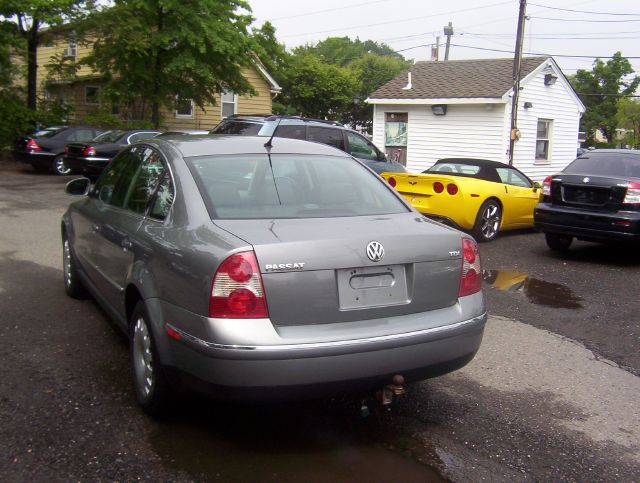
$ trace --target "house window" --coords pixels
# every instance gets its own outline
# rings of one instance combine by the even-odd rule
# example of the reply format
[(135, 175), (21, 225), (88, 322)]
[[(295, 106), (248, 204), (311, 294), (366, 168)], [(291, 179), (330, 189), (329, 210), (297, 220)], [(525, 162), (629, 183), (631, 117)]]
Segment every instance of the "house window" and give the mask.
[(535, 159), (538, 161), (545, 161), (550, 159), (550, 144), (553, 120), (538, 119), (537, 126), (536, 148), (535, 153)]
[(177, 95), (176, 100), (176, 111), (175, 113), (176, 117), (187, 118), (193, 118), (193, 103), (192, 99), (178, 97)]
[(75, 39), (76, 38), (71, 38), (68, 45), (65, 49), (63, 53), (63, 56), (66, 60), (66, 58), (75, 59), (77, 55), (77, 43)]
[(85, 86), (85, 104), (92, 105), (99, 105), (100, 101), (99, 96), (100, 98), (100, 88), (95, 86)]
[(236, 113), (237, 111), (237, 97), (232, 90), (223, 90), (221, 94), (221, 118), (223, 119)]

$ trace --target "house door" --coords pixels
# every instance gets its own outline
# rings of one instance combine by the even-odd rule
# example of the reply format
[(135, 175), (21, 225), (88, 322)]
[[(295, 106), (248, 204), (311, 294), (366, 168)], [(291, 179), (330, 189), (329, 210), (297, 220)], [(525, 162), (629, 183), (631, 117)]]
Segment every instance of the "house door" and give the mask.
[(407, 162), (408, 121), (408, 113), (385, 113), (385, 150), (389, 161), (394, 161), (406, 166)]

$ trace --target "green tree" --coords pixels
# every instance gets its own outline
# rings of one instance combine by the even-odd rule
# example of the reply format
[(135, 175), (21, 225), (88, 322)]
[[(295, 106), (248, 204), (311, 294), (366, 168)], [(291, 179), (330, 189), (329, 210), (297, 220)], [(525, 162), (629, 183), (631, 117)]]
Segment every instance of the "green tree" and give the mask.
[(640, 82), (640, 78), (632, 75), (634, 71), (628, 59), (624, 58), (620, 52), (616, 52), (613, 57), (605, 62), (600, 59), (594, 60), (592, 71), (578, 70), (572, 80), (574, 88), (587, 108), (583, 115), (581, 123), (582, 130), (586, 132), (587, 140), (586, 145), (593, 145), (595, 131), (599, 128), (611, 143), (615, 138), (615, 132), (618, 125), (617, 113), (619, 96), (632, 95)]
[(344, 67), (350, 63), (368, 54), (376, 54), (380, 56), (395, 58), (404, 62), (402, 55), (396, 52), (388, 45), (375, 42), (371, 40), (361, 41), (358, 39), (352, 40), (348, 37), (330, 37), (313, 45), (300, 46), (293, 50), (294, 54), (312, 54), (321, 58), (323, 62)]
[(283, 88), (283, 103), (290, 112), (310, 117), (324, 119), (338, 119), (346, 112), (350, 112), (353, 102), (353, 98), (357, 91), (357, 83), (350, 71), (341, 67), (322, 63), (315, 55), (293, 55), (287, 71), (286, 79)]
[(634, 148), (638, 148), (640, 141), (640, 101), (627, 98), (621, 98), (618, 102), (617, 122), (619, 126), (630, 131), (626, 137), (627, 144), (629, 144)]
[(175, 108), (177, 96), (182, 99), (190, 99), (199, 107), (215, 102), (215, 94), (229, 88), (238, 94), (253, 93), (253, 89), (242, 73), (243, 69), (252, 65), (255, 42), (249, 36), (248, 27), (252, 20), (247, 3), (243, 0), (116, 0), (114, 5), (100, 14), (95, 24), (98, 34), (92, 54), (84, 60), (105, 78), (107, 95), (131, 105), (142, 99), (151, 106), (151, 123), (158, 128), (160, 124), (160, 107)]
[(279, 42), (276, 37), (276, 29), (271, 23), (267, 21), (259, 28), (252, 30), (252, 38), (255, 43), (255, 49), (256, 53), (269, 72), (278, 82), (282, 82), (285, 75), (285, 71), (291, 55), (286, 50), (285, 45)]
[(81, 18), (93, 9), (94, 4), (92, 0), (3, 0), (0, 4), (0, 17), (6, 22), (13, 23), (15, 35), (21, 39), (26, 44), (27, 86), (27, 106), (34, 111), (37, 106), (37, 50), (44, 37), (42, 27), (46, 26), (53, 27)]

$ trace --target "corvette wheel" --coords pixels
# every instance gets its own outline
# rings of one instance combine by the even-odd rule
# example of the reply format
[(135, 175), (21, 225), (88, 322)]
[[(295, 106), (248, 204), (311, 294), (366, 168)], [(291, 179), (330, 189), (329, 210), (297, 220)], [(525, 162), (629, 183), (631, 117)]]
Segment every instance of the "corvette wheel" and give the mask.
[(486, 242), (494, 239), (497, 235), (501, 225), (502, 213), (502, 209), (499, 203), (494, 200), (487, 200), (481, 207), (478, 212), (473, 230), (473, 233), (476, 239), (480, 242)]

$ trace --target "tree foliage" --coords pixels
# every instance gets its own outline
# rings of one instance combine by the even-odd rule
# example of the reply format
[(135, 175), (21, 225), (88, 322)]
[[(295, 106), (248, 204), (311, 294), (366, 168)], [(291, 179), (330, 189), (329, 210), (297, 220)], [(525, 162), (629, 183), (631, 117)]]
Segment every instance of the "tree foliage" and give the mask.
[(117, 0), (114, 5), (100, 14), (95, 23), (98, 34), (92, 54), (84, 60), (105, 79), (107, 95), (128, 105), (143, 101), (151, 107), (151, 122), (158, 128), (160, 124), (160, 106), (175, 109), (176, 96), (191, 100), (200, 107), (215, 103), (215, 94), (229, 88), (238, 94), (252, 93), (253, 89), (243, 74), (243, 68), (251, 66), (254, 43), (247, 30), (251, 20), (248, 3), (242, 0)]
[(581, 129), (586, 132), (588, 146), (593, 144), (595, 131), (600, 129), (609, 141), (613, 141), (618, 123), (618, 100), (620, 95), (625, 96), (633, 94), (640, 82), (640, 78), (632, 75), (634, 71), (628, 59), (624, 58), (620, 52), (616, 52), (613, 57), (605, 62), (600, 59), (594, 60), (592, 71), (578, 70), (572, 80), (573, 86), (586, 107), (586, 111), (583, 115), (581, 123)]
[(626, 98), (623, 98), (618, 101), (617, 121), (619, 126), (629, 131), (625, 137), (625, 140), (632, 148), (637, 149), (640, 145), (640, 101)]
[(27, 104), (30, 109), (36, 110), (36, 103), (37, 87), (36, 83), (37, 75), (37, 50), (44, 37), (42, 26), (53, 27), (79, 20), (94, 8), (94, 0), (3, 0), (0, 4), (0, 16), (4, 23), (9, 23), (13, 25), (15, 35), (23, 41), (26, 54), (27, 76)]

